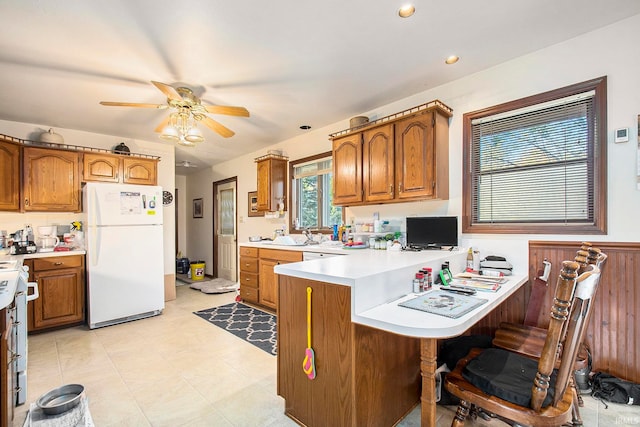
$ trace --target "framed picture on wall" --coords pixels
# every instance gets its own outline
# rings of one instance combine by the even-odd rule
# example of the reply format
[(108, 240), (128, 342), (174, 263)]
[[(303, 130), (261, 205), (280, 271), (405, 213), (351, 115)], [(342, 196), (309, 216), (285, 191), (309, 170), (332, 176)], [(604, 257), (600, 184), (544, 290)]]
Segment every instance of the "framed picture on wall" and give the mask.
[(251, 217), (258, 217), (263, 216), (263, 213), (259, 212), (257, 208), (257, 191), (251, 191), (253, 192), (248, 192), (248, 216)]
[(193, 199), (193, 218), (203, 218), (203, 201), (202, 197), (197, 199)]

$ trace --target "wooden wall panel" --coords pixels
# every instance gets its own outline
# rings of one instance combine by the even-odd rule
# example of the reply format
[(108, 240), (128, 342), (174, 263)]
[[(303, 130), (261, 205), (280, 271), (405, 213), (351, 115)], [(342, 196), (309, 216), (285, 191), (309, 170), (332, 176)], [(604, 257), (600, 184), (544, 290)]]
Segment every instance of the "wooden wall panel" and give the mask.
[[(591, 349), (593, 356), (593, 370), (608, 372), (616, 376), (635, 382), (640, 382), (640, 334), (640, 328), (637, 324), (640, 311), (640, 243), (592, 242), (594, 246), (598, 247), (607, 254), (608, 258), (603, 270), (592, 316), (586, 332), (585, 341)], [(538, 322), (539, 326), (546, 327), (553, 296), (562, 261), (573, 259), (581, 242), (529, 241), (529, 277), (535, 277), (537, 270), (542, 268), (544, 258), (552, 263), (548, 290)], [(501, 321), (523, 323), (531, 287), (528, 282), (524, 287), (469, 331), (475, 334), (493, 334)]]

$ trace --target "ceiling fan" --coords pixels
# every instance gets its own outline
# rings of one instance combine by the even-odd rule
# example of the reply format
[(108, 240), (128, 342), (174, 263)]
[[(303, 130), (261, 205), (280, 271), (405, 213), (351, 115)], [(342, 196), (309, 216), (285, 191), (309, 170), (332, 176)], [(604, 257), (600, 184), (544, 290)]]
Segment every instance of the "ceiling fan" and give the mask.
[(234, 132), (220, 123), (207, 116), (207, 114), (219, 114), (243, 117), (250, 117), (247, 109), (243, 107), (212, 105), (206, 106), (201, 104), (201, 100), (188, 87), (180, 87), (176, 88), (160, 82), (152, 81), (151, 83), (167, 96), (167, 104), (161, 104), (118, 102), (101, 101), (100, 105), (111, 106), (119, 106), (143, 108), (170, 109), (175, 110), (155, 128), (155, 132), (162, 132), (161, 138), (169, 140), (182, 141), (189, 145), (194, 142), (200, 142), (205, 139), (196, 127), (196, 122), (201, 122), (208, 127), (223, 137), (227, 138), (233, 136)]

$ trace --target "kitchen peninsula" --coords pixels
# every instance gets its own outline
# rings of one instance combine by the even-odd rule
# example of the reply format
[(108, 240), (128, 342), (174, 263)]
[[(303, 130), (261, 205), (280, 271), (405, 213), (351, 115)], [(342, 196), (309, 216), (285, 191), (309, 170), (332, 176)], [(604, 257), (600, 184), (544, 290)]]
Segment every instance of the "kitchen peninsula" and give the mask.
[[(285, 400), (285, 413), (304, 426), (394, 425), (422, 400), (422, 425), (435, 426), (435, 379), (437, 340), (461, 334), (505, 300), (527, 281), (526, 275), (513, 275), (498, 293), (484, 293), (480, 296), (488, 300), (484, 305), (456, 319), (400, 307), (398, 303), (413, 297), (411, 279), (418, 269), (426, 267), (439, 271), (442, 263), (448, 260), (453, 273), (464, 270), (466, 251), (439, 251), (405, 252), (361, 250), (346, 256), (276, 266), (274, 270), (279, 276), (278, 311), (278, 392)], [(315, 353), (316, 378), (311, 381), (303, 371), (302, 365), (307, 345), (307, 287), (312, 288), (311, 345)]]

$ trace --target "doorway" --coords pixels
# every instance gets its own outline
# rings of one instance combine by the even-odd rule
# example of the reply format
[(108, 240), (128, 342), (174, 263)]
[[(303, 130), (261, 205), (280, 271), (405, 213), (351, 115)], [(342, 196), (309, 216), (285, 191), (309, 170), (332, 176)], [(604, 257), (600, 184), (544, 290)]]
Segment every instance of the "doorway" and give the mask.
[(236, 282), (237, 279), (237, 176), (223, 180), (214, 182), (213, 185), (213, 228), (213, 274), (214, 278), (222, 278)]

